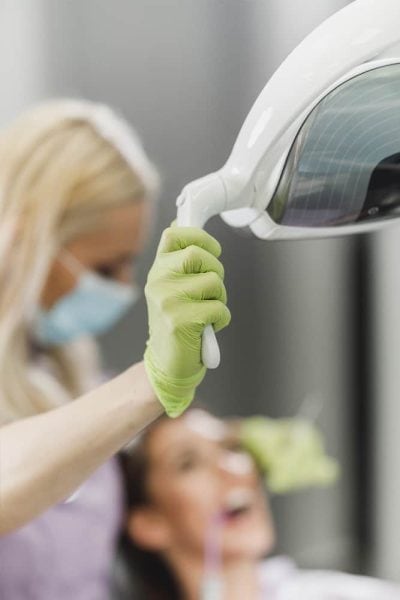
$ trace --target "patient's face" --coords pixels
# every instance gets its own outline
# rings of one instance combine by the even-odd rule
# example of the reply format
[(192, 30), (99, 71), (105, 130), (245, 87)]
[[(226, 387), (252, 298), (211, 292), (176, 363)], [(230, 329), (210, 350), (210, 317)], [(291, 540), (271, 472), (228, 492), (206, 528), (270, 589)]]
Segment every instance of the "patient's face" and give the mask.
[(223, 559), (238, 558), (258, 558), (270, 551), (274, 541), (274, 529), (266, 498), (256, 469), (250, 457), (228, 438), (226, 425), (202, 411), (190, 411), (182, 419), (165, 421), (158, 426), (150, 437), (148, 447), (150, 469), (148, 476), (148, 491), (153, 506), (168, 529), (168, 542), (165, 551), (177, 549), (203, 557), (205, 539), (211, 530), (216, 532), (220, 523)]

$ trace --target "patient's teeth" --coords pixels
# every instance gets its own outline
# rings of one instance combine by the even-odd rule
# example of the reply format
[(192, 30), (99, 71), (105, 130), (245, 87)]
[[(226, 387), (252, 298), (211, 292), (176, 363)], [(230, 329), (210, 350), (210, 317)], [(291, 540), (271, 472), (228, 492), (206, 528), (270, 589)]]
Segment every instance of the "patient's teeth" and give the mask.
[(245, 488), (236, 488), (231, 490), (227, 496), (225, 504), (226, 510), (231, 511), (247, 508), (252, 504), (254, 496), (252, 492)]

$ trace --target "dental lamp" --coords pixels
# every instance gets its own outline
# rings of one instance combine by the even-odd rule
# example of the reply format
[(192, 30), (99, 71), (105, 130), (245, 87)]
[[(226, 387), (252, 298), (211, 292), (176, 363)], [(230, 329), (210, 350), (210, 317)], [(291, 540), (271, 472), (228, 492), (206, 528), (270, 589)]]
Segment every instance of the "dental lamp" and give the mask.
[[(267, 240), (327, 237), (371, 231), (393, 222), (400, 214), (400, 0), (356, 0), (326, 20), (298, 45), (268, 81), (244, 122), (227, 162), (220, 170), (187, 184), (177, 199), (178, 225), (203, 227), (211, 217), (220, 214), (225, 222), (236, 228), (248, 227), (259, 238)], [(221, 356), (212, 325), (205, 327), (202, 344), (202, 363), (209, 368), (217, 368)]]

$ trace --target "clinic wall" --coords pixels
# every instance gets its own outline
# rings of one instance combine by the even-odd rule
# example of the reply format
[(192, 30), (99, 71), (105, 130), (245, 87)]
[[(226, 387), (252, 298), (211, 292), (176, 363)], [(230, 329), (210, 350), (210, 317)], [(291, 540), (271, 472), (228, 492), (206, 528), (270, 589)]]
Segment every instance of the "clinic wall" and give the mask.
[(399, 509), (400, 495), (400, 471), (399, 466), (400, 446), (399, 435), (400, 411), (399, 390), (400, 386), (399, 363), (400, 319), (400, 271), (399, 267), (400, 245), (400, 231), (398, 226), (390, 230), (374, 236), (370, 248), (370, 266), (371, 294), (373, 306), (371, 313), (372, 324), (371, 363), (373, 376), (372, 380), (373, 412), (372, 426), (374, 431), (373, 462), (374, 491), (373, 500), (374, 509), (372, 559), (371, 568), (374, 573), (400, 581), (400, 513)]
[(39, 0), (35, 3), (31, 2), (22, 3), (11, 0), (3, 0), (0, 4), (0, 38), (1, 72), (0, 121), (0, 127), (4, 125), (24, 108), (34, 102), (39, 100), (45, 96), (48, 89), (45, 68), (47, 57), (45, 40), (46, 22), (46, 16), (45, 5)]
[[(174, 200), (185, 183), (224, 164), (244, 117), (272, 71), (314, 25), (347, 3), (343, 1), (237, 0), (149, 0), (145, 2), (94, 0), (79, 2), (41, 0), (36, 4), (41, 23), (35, 27), (40, 39), (31, 60), (37, 70), (38, 89), (32, 84), (31, 97), (70, 95), (102, 100), (116, 106), (136, 125), (148, 151), (161, 170), (164, 186), (147, 251), (139, 267), (139, 279), (143, 283), (161, 230), (175, 217)], [(218, 413), (293, 415), (302, 407), (312, 412), (320, 407), (320, 419), (329, 449), (343, 464), (342, 480), (334, 490), (302, 493), (285, 499), (274, 499), (282, 550), (296, 556), (303, 564), (358, 568), (359, 551), (355, 521), (358, 501), (354, 475), (353, 417), (355, 333), (351, 321), (354, 298), (353, 272), (358, 241), (331, 240), (327, 242), (264, 243), (230, 230), (216, 218), (207, 229), (221, 241), (233, 319), (231, 327), (219, 336), (223, 357), (222, 367), (208, 375), (200, 390), (200, 396)], [(135, 311), (101, 341), (108, 370), (121, 370), (142, 357), (147, 331), (144, 299)]]

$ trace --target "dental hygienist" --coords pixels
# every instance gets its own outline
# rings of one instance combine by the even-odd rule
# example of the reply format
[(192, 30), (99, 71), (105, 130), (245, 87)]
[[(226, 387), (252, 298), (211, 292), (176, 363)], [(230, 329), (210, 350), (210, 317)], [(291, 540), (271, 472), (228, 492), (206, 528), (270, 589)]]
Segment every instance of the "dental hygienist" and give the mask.
[(196, 229), (171, 228), (164, 232), (146, 287), (149, 321), (149, 336), (143, 360), (101, 387), (101, 375), (94, 336), (108, 329), (132, 306), (136, 296), (131, 262), (141, 251), (152, 215), (152, 197), (156, 194), (157, 176), (134, 133), (109, 108), (87, 102), (59, 101), (44, 104), (24, 114), (0, 136), (0, 349), (1, 482), (0, 597), (9, 600), (101, 600), (109, 597), (108, 575), (121, 516), (120, 474), (114, 460), (105, 461), (164, 410), (171, 416), (179, 415), (190, 403), (206, 371), (201, 362), (201, 336), (206, 323), (219, 330), (229, 322), (219, 245), (212, 237)]

